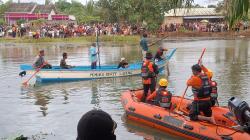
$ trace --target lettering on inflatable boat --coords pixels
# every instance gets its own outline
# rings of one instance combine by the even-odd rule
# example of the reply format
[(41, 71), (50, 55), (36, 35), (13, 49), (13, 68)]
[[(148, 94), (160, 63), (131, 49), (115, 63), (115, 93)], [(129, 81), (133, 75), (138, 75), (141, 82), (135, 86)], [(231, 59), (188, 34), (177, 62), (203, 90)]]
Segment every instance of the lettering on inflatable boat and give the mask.
[(204, 126), (201, 126), (200, 129), (201, 130), (205, 130), (208, 129)]
[(165, 116), (163, 119), (163, 121), (176, 126), (179, 127), (181, 127), (183, 124), (184, 123), (183, 120), (180, 120), (175, 118), (171, 116)]

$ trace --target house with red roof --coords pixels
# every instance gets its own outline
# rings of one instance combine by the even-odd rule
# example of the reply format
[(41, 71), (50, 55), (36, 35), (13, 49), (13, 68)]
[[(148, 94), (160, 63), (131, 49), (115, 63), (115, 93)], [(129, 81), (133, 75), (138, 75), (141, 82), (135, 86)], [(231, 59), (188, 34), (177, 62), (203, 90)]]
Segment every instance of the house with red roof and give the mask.
[(16, 24), (18, 20), (24, 20), (28, 22), (28, 21), (40, 19), (44, 19), (50, 21), (73, 21), (75, 20), (74, 16), (70, 15), (63, 14), (59, 14), (53, 4), (45, 5), (41, 5), (34, 3), (12, 3), (8, 9), (5, 13), (4, 16), (6, 23), (10, 24), (8, 25)]

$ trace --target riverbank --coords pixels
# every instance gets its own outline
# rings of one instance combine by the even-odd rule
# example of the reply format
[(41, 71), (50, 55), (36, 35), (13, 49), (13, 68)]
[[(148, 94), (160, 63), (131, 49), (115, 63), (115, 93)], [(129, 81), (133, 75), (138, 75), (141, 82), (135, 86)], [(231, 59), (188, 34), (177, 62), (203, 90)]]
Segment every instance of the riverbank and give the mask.
[[(0, 43), (48, 43), (53, 42), (58, 43), (56, 42), (71, 43), (83, 43), (96, 42), (96, 37), (94, 36), (83, 36), (81, 37), (63, 38), (43, 38), (35, 39), (27, 37), (19, 38), (21, 37), (11, 38), (13, 37), (8, 37), (0, 38)], [(125, 36), (117, 35), (113, 35), (111, 36), (101, 36), (99, 37), (99, 41), (104, 42), (109, 42), (120, 43), (118, 42), (125, 43), (130, 43), (139, 42), (140, 38), (141, 37), (137, 35), (135, 36)]]
[[(150, 41), (148, 42), (154, 42), (156, 39), (165, 38), (165, 40), (180, 40), (178, 41), (187, 40), (222, 40), (220, 39), (227, 40), (231, 40), (240, 39), (249, 40), (250, 38), (250, 31), (230, 32), (193, 32), (189, 31), (191, 32), (167, 32), (158, 36), (152, 35), (150, 35)], [(60, 42), (65, 43), (85, 43), (96, 42), (96, 37), (94, 36), (81, 36), (83, 37), (62, 38), (43, 38), (35, 39), (27, 37), (19, 38), (21, 37), (11, 38), (13, 37), (8, 37), (0, 38), (0, 43), (52, 43), (56, 43)], [(100, 42), (104, 42), (123, 43), (137, 43), (141, 40), (139, 35), (130, 35), (126, 36), (122, 35), (112, 35), (110, 36), (100, 36), (99, 39)]]
[(168, 39), (185, 38), (191, 38), (202, 39), (203, 38), (207, 40), (222, 39), (226, 40), (243, 39), (250, 39), (250, 31), (248, 30), (249, 31), (232, 32), (190, 32), (192, 31), (188, 32), (168, 32), (164, 34), (160, 35), (163, 36), (168, 36)]

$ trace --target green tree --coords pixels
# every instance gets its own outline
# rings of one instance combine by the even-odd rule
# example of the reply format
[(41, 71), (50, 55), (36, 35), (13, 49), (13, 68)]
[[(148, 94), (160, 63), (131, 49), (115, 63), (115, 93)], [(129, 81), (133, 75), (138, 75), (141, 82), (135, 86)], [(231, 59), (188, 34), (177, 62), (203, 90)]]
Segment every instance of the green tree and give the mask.
[(23, 19), (19, 19), (18, 21), (17, 19), (17, 24), (20, 25), (21, 25), (21, 24), (26, 22), (27, 21)]
[(0, 25), (2, 25), (6, 23), (4, 19), (2, 18), (0, 18)]
[(2, 17), (3, 19), (5, 11), (7, 10), (12, 2), (12, 0), (10, 0), (8, 1), (5, 3), (4, 4), (2, 0), (0, 6), (0, 17)]
[(230, 28), (234, 26), (236, 22), (240, 20), (248, 15), (249, 6), (250, 2), (249, 0), (224, 0), (223, 2), (219, 2), (216, 10), (219, 11), (223, 12), (226, 16), (227, 21), (228, 20)]
[(58, 11), (67, 14), (74, 15), (76, 18), (78, 23), (87, 23), (95, 21), (97, 22), (100, 21), (100, 18), (95, 6), (94, 2), (92, 1), (87, 1), (89, 2), (85, 5), (83, 5), (79, 2), (74, 0), (70, 3), (65, 0), (60, 0), (56, 2), (55, 5)]
[(191, 8), (203, 8), (205, 7), (198, 4), (194, 4), (196, 5), (192, 5)]
[(45, 5), (47, 5), (52, 4), (52, 0), (45, 0)]
[(99, 0), (97, 4), (98, 8), (100, 8), (102, 12), (103, 10), (103, 15), (101, 16), (105, 21), (110, 22), (122, 22), (137, 23), (141, 23), (145, 22), (149, 26), (147, 26), (149, 30), (156, 30), (161, 24), (163, 20), (164, 16), (164, 12), (165, 12), (167, 7), (170, 7), (167, 1), (165, 0), (125, 0), (127, 1), (121, 0)]
[(207, 8), (217, 8), (217, 6), (215, 5), (208, 5)]

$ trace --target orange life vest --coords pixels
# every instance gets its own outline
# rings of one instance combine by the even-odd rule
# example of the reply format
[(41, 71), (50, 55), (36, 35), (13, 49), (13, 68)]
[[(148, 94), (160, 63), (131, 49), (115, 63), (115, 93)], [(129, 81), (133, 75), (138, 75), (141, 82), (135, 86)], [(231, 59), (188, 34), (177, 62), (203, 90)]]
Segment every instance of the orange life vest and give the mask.
[(202, 86), (199, 89), (192, 87), (192, 91), (194, 94), (194, 100), (210, 100), (211, 90), (210, 81), (207, 75), (203, 73), (202, 72), (199, 76), (199, 78), (200, 78), (202, 82)]
[(141, 71), (141, 75), (143, 80), (143, 84), (151, 84), (151, 78), (154, 78), (155, 76), (154, 68), (153, 67), (154, 63), (150, 61), (146, 60), (145, 60), (142, 65)]
[(156, 102), (159, 103), (159, 104), (161, 107), (170, 108), (171, 104), (171, 102), (172, 94), (168, 91), (164, 89), (159, 89), (157, 92), (156, 98)]

